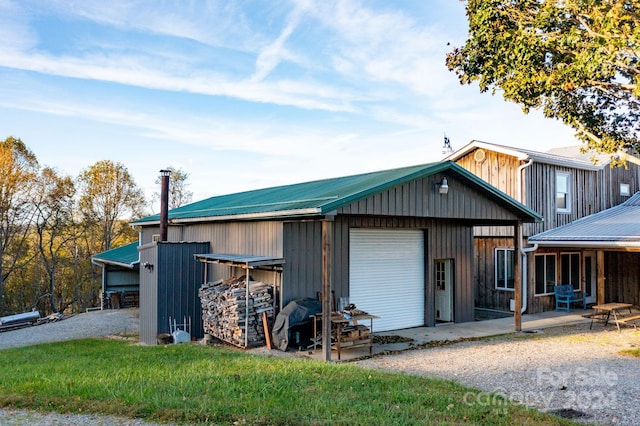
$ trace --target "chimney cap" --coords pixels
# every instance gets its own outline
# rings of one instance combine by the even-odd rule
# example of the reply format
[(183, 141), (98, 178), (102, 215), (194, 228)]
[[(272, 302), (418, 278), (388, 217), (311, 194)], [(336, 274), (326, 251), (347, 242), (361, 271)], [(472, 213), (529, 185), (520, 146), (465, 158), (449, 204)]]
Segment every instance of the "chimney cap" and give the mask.
[(160, 169), (160, 175), (163, 176), (170, 176), (171, 171), (166, 169), (162, 169), (161, 171)]

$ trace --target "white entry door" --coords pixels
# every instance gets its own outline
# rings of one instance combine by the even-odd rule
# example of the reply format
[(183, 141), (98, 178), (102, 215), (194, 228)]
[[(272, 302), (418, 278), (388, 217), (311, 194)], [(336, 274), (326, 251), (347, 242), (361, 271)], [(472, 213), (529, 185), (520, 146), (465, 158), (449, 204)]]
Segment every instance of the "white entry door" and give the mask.
[(596, 303), (597, 280), (596, 257), (595, 252), (584, 252), (583, 275), (585, 279), (585, 285), (584, 289), (586, 297), (586, 303)]
[(435, 303), (436, 321), (449, 322), (454, 321), (453, 312), (453, 275), (452, 271), (453, 259), (440, 259), (435, 261), (435, 284), (436, 288)]

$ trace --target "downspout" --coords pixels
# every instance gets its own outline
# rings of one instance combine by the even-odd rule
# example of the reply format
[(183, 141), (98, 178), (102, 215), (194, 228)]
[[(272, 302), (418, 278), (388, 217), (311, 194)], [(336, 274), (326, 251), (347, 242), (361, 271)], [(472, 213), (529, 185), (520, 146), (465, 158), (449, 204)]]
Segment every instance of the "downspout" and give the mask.
[[(526, 311), (528, 303), (528, 292), (527, 281), (528, 277), (527, 270), (527, 253), (537, 250), (538, 246), (537, 243), (532, 246), (525, 248), (523, 246), (523, 238), (522, 225), (519, 233), (520, 239), (520, 257), (522, 276), (522, 305), (520, 308), (522, 314)], [(529, 159), (528, 162), (518, 167), (517, 180), (517, 193), (518, 201), (526, 205), (523, 200), (522, 187), (523, 180), (522, 175), (523, 170), (533, 164), (533, 159)]]

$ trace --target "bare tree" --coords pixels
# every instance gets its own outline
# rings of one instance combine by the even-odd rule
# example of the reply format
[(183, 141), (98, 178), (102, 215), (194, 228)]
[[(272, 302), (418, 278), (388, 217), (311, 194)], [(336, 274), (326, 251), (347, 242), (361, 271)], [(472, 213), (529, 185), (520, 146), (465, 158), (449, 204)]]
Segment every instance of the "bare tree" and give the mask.
[[(170, 166), (165, 169), (170, 171), (168, 201), (168, 208), (171, 209), (176, 208), (191, 203), (193, 195), (193, 192), (187, 190), (189, 174), (180, 169)], [(152, 199), (152, 210), (155, 203), (159, 202), (160, 198), (160, 192), (154, 192)], [(155, 182), (155, 184), (160, 185), (162, 180), (158, 177)]]

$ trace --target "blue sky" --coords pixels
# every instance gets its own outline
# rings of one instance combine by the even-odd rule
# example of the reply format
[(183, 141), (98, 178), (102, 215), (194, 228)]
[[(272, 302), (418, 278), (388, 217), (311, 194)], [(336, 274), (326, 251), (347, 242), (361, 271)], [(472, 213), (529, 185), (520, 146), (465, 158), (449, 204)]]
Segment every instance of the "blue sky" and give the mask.
[(195, 200), (231, 192), (431, 162), (441, 160), (445, 132), (456, 150), (474, 139), (539, 150), (577, 144), (572, 130), (535, 112), (525, 116), (517, 105), (504, 102), (500, 95), (480, 94), (476, 86), (462, 86), (444, 64), (446, 53), (466, 40), (467, 30), (463, 3), (456, 0), (340, 1), (301, 1), (287, 0), (237, 1), (0, 0), (0, 138), (20, 137), (43, 163), (71, 176), (105, 158), (123, 163), (148, 195), (158, 190), (155, 183), (159, 170), (170, 165), (187, 172)]

